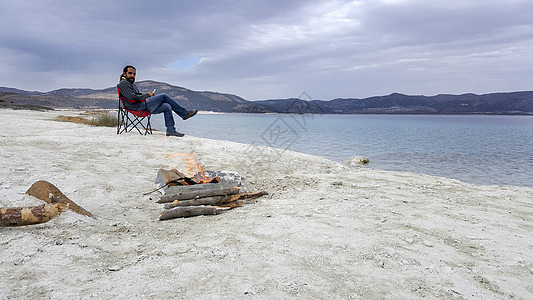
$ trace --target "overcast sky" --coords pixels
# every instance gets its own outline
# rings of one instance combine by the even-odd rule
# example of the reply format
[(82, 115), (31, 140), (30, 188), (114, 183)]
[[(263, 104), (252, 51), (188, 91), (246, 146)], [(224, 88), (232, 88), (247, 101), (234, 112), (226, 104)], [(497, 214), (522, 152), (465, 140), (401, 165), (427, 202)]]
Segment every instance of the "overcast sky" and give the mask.
[(48, 91), (64, 87), (100, 89), (115, 86), (124, 65), (131, 64), (137, 67), (137, 80), (155, 80), (195, 90), (206, 90), (235, 94), (249, 100), (297, 97), (305, 92), (313, 99), (328, 100), (343, 97), (363, 98), (397, 92), (412, 95), (423, 95), (503, 92), (533, 89), (533, 0), (362, 0), (358, 1), (294, 0), (142, 1), (138, 0), (122, 1), (100, 0), (83, 1), (65, 0), (8, 0), (0, 2), (0, 86), (29, 90)]

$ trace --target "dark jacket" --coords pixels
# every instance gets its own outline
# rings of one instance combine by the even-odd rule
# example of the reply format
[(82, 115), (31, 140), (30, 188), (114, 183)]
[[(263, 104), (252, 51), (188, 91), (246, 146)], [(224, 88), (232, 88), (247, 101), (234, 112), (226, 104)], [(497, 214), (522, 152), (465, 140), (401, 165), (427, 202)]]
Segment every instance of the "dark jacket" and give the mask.
[(125, 101), (123, 101), (125, 108), (131, 110), (142, 110), (146, 109), (145, 102), (144, 104), (146, 98), (150, 97), (150, 95), (146, 93), (144, 94), (140, 93), (140, 92), (135, 84), (130, 82), (124, 79), (123, 78), (117, 86), (120, 93), (120, 97), (125, 98)]

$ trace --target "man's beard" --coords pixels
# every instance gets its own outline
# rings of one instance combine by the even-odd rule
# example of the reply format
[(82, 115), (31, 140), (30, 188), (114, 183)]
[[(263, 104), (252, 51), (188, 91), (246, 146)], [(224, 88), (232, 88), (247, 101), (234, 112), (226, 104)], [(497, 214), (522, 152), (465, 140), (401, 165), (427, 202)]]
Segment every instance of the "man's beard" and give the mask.
[(128, 80), (128, 81), (132, 83), (136, 82), (135, 81), (135, 78), (131, 77), (126, 79)]

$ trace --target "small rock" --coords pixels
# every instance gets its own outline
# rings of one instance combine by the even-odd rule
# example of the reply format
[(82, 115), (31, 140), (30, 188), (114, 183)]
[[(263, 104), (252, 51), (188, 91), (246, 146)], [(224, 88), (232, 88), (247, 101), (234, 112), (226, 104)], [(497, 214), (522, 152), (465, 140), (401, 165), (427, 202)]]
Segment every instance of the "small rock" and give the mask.
[(428, 265), (430, 266), (426, 267), (426, 269), (429, 273), (433, 273), (435, 270), (435, 269), (434, 265)]
[(110, 271), (117, 271), (121, 270), (121, 267), (117, 266), (112, 266), (107, 269)]
[(424, 245), (428, 247), (434, 247), (434, 244), (429, 241), (424, 241)]
[(365, 157), (361, 156), (352, 156), (347, 159), (347, 163), (354, 166), (357, 165), (364, 165), (369, 163), (369, 159)]

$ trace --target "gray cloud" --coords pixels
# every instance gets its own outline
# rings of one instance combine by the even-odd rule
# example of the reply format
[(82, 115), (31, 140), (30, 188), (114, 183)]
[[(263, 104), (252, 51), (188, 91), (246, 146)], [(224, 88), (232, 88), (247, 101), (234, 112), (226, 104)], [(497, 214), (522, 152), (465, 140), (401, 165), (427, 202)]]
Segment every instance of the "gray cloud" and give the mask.
[(212, 90), (237, 94), (251, 100), (269, 98), (294, 97), (305, 91), (315, 99), (330, 99), (340, 97), (364, 97), (395, 92), (431, 95), (441, 93), (482, 93), (529, 89), (529, 77), (533, 67), (528, 63), (533, 57), (533, 2), (525, 0), (502, 1), (476, 0), (424, 1), (420, 0), (356, 1), (136, 1), (121, 2), (96, 0), (89, 3), (65, 0), (22, 1), (0, 4), (0, 66), (0, 86), (46, 91), (62, 87), (104, 88), (114, 85), (123, 66), (130, 63), (138, 67), (138, 79), (152, 79), (199, 90)]

